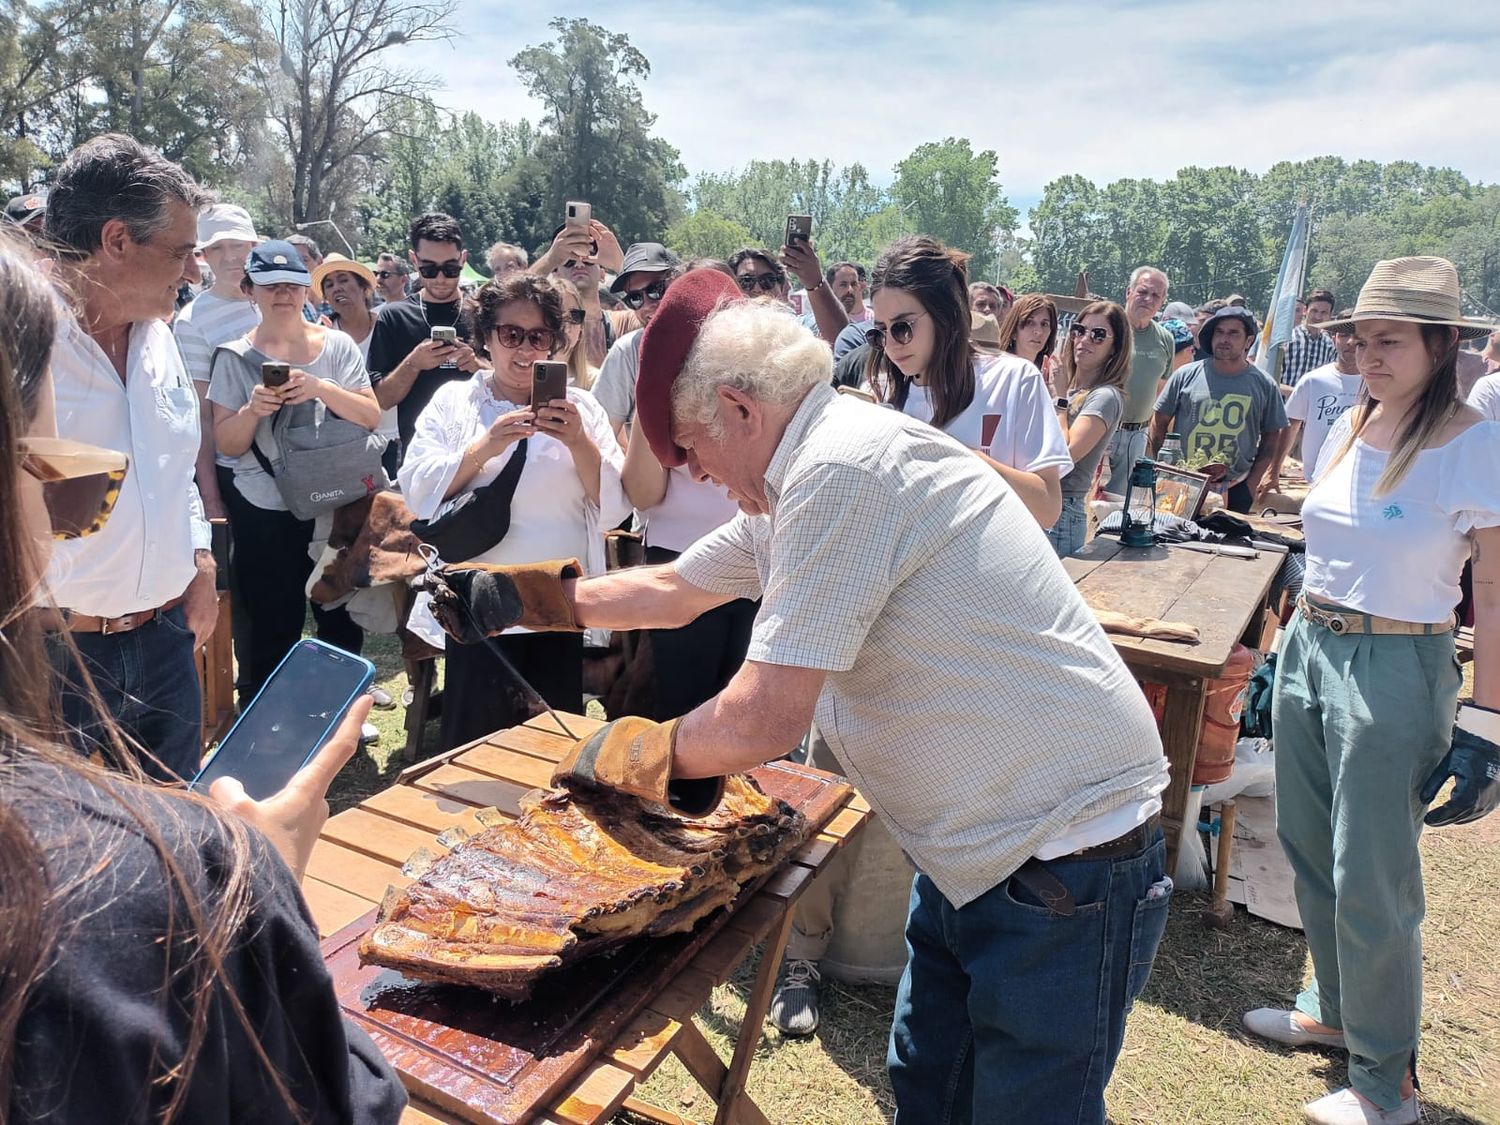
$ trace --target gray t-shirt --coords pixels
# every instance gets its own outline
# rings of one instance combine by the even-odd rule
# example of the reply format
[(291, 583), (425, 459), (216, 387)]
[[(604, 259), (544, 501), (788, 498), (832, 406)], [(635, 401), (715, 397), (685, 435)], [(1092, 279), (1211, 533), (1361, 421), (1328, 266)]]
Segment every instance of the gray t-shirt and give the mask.
[(1158, 382), (1168, 376), (1175, 353), (1175, 342), (1171, 333), (1155, 320), (1143, 328), (1133, 330), (1133, 348), (1131, 370), (1127, 380), (1125, 394), (1126, 403), (1123, 421), (1134, 424), (1150, 421), (1151, 405), (1156, 398)]
[(623, 335), (610, 347), (591, 390), (595, 398), (604, 408), (611, 422), (616, 428), (633, 420), (635, 411), (636, 391), (640, 350), (644, 329), (637, 329)]
[[(322, 351), (313, 361), (292, 366), (349, 390), (366, 390), (371, 385), (359, 347), (346, 333), (328, 330)], [(261, 381), (259, 359), (245, 360), (225, 350), (215, 354), (208, 394), (210, 402), (238, 411), (249, 400), (252, 390)], [(286, 511), (287, 507), (274, 480), (264, 472), (252, 449), (233, 461), (234, 483), (241, 495), (253, 505), (266, 510)], [(254, 442), (273, 465), (280, 454), (272, 433), (273, 416), (259, 419)], [(322, 402), (312, 402), (320, 420), (327, 409)]]
[(1118, 387), (1094, 387), (1069, 406), (1068, 419), (1070, 428), (1078, 419), (1087, 416), (1099, 417), (1106, 425), (1106, 432), (1088, 453), (1075, 463), (1074, 467), (1060, 482), (1062, 498), (1080, 498), (1088, 494), (1097, 468), (1109, 445), (1111, 437), (1120, 423), (1124, 406), (1124, 396)]
[(1265, 372), (1252, 364), (1239, 374), (1229, 375), (1220, 372), (1209, 359), (1186, 365), (1173, 374), (1155, 405), (1155, 412), (1173, 417), (1170, 429), (1182, 435), (1186, 458), (1201, 452), (1210, 460), (1230, 466), (1223, 483), (1227, 486), (1240, 482), (1248, 475), (1264, 435), (1284, 429), (1288, 423), (1280, 390)]

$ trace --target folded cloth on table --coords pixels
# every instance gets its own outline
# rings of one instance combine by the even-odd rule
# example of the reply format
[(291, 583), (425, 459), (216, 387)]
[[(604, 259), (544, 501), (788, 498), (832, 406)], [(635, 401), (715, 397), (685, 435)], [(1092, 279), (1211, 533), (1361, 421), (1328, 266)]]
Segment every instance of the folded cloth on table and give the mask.
[(1149, 618), (1136, 618), (1114, 611), (1097, 609), (1094, 614), (1107, 633), (1152, 639), (1197, 644), (1200, 639), (1199, 629), (1191, 624), (1165, 621)]

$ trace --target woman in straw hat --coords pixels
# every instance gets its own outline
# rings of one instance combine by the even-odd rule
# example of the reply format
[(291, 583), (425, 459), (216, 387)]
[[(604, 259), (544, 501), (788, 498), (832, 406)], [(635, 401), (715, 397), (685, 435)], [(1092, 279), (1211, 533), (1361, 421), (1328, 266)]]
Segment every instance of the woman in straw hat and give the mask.
[[(1462, 318), (1457, 270), (1440, 257), (1410, 257), (1377, 263), (1350, 318), (1318, 327), (1354, 333), (1363, 389), (1322, 447), (1303, 514), (1307, 563), (1304, 590), (1281, 650), (1273, 705), (1280, 838), (1296, 875), (1296, 894), (1315, 974), (1291, 1011), (1263, 1008), (1245, 1014), (1249, 1031), (1284, 1044), (1348, 1049), (1350, 1085), (1303, 1107), (1309, 1121), (1329, 1123), (1416, 1123), (1415, 1068), (1421, 996), (1420, 924), (1424, 907), (1417, 839), (1423, 827), (1475, 821), (1500, 803), (1500, 453), (1500, 423), (1485, 420), (1457, 396), (1456, 359), (1460, 340), (1485, 335), (1493, 326)], [(1474, 704), (1455, 713), (1460, 682), (1452, 634), (1461, 568), (1472, 556), (1476, 597)], [(1426, 809), (1450, 778), (1455, 786), (1445, 801)]]

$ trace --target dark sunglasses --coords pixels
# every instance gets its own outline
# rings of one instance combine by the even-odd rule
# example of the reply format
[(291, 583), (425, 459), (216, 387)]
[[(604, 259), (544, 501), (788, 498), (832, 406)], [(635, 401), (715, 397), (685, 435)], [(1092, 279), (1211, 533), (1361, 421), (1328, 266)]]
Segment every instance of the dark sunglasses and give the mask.
[(758, 287), (761, 293), (771, 293), (784, 282), (784, 275), (773, 273), (759, 275), (737, 275), (736, 281), (742, 291), (748, 295), (753, 295)]
[(622, 296), (623, 303), (632, 310), (638, 310), (642, 308), (648, 299), (653, 302), (659, 302), (666, 292), (669, 283), (664, 279), (652, 283), (641, 289), (625, 292)]
[[(909, 314), (907, 318), (892, 321), (888, 330), (891, 337), (898, 344), (908, 344), (914, 336), (914, 321), (922, 316), (927, 315), (923, 312)], [(866, 331), (865, 340), (872, 348), (883, 349), (886, 331), (878, 328), (873, 328)]]
[(463, 265), (460, 261), (451, 260), (441, 263), (421, 262), (417, 268), (421, 276), (426, 279), (436, 278), (440, 274), (449, 279), (461, 277)]
[(54, 540), (70, 540), (93, 534), (103, 527), (115, 505), (128, 471), (128, 458), (123, 453), (65, 439), (49, 438), (22, 438), (19, 443), (21, 469), (43, 484), (44, 501), (49, 515)]
[(567, 316), (570, 323), (574, 325), (582, 325), (585, 321), (586, 314), (582, 308), (572, 309), (567, 310)]
[(374, 276), (380, 280), (386, 280), (393, 276), (394, 276), (393, 271), (375, 271)]
[(510, 350), (518, 349), (525, 343), (535, 350), (551, 351), (556, 339), (555, 333), (548, 328), (525, 329), (519, 326), (507, 324), (495, 325), (491, 331), (501, 346)]
[(1086, 336), (1092, 342), (1096, 344), (1103, 343), (1110, 335), (1109, 329), (1102, 327), (1088, 327), (1074, 324), (1069, 328), (1073, 337), (1081, 339)]

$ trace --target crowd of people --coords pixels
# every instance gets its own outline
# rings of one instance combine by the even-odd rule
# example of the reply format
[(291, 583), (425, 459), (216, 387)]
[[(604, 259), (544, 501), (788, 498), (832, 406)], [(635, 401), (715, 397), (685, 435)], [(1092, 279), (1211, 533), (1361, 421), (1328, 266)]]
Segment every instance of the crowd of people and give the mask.
[[(414, 216), (407, 246), (359, 263), (305, 237), (264, 238), (245, 209), (214, 199), (175, 165), (125, 135), (104, 135), (73, 152), (46, 193), (13, 200), (0, 252), (0, 500), (7, 512), (0, 566), (0, 921), (11, 935), (0, 974), (0, 1104), (17, 1120), (396, 1120), (406, 1095), (364, 1033), (341, 1019), (297, 883), (326, 812), (326, 788), (363, 736), (369, 699), (279, 795), (257, 802), (225, 778), (205, 796), (184, 791), (203, 755), (196, 655), (218, 620), (212, 522), (226, 521), (238, 705), (247, 706), (303, 631), (357, 654), (365, 631), (352, 605), (308, 600), (312, 574), (336, 513), (378, 491), (398, 494), (415, 529), (462, 526), (463, 599), (482, 644), (427, 595), (400, 599), (401, 625), (445, 656), (440, 746), (460, 746), (530, 714), (512, 666), (556, 709), (583, 710), (585, 641), (608, 629), (634, 636), (635, 684), (604, 729), (562, 762), (557, 779), (669, 799), (664, 779), (713, 777), (783, 756), (806, 741), (812, 762), (850, 776), (916, 866), (888, 1061), (900, 1120), (1050, 1120), (1103, 1121), (1105, 1087), (1162, 934), (1171, 893), (1159, 816), (1169, 773), (1149, 705), (1060, 564), (1093, 533), (1089, 500), (1122, 496), (1131, 467), (1175, 441), (1235, 512), (1256, 512), (1294, 454), (1306, 478), (1307, 573), (1278, 667), (1274, 710), (1281, 825), (1316, 975), (1293, 1008), (1248, 1012), (1246, 1028), (1279, 1043), (1347, 1048), (1351, 1086), (1304, 1107), (1312, 1122), (1416, 1122), (1421, 826), (1474, 819), (1500, 803), (1500, 331), (1461, 315), (1457, 271), (1437, 257), (1379, 262), (1354, 306), (1311, 291), (1277, 371), (1252, 359), (1261, 326), (1242, 298), (1171, 304), (1168, 274), (1142, 263), (1120, 296), (1070, 303), (969, 279), (966, 253), (922, 235), (897, 239), (871, 264), (820, 261), (815, 237), (688, 262), (657, 241), (622, 245), (604, 221), (565, 222), (538, 253), (500, 242), (483, 254), (492, 277), (470, 289), (464, 231), (445, 213)], [(789, 1035), (814, 1031), (831, 883), (798, 908), (771, 1015)], [(1467, 562), (1475, 642), (1474, 702), (1459, 714), (1453, 630)], [(620, 528), (640, 537), (645, 565), (610, 570), (605, 543)], [(550, 362), (566, 367), (550, 398), (536, 392)], [(87, 1051), (89, 1082), (67, 1068)]]

